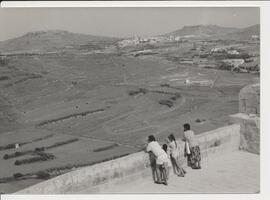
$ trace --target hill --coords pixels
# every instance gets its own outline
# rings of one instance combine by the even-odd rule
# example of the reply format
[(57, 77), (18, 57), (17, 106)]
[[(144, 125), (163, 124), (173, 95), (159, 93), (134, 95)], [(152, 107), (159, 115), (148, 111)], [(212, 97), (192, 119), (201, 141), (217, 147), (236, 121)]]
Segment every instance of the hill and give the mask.
[(197, 25), (195, 26), (185, 26), (182, 28), (167, 34), (165, 35), (180, 36), (185, 36), (189, 35), (200, 36), (209, 36), (216, 35), (233, 32), (238, 30), (237, 28), (225, 27), (223, 27), (215, 25)]
[(217, 38), (226, 39), (241, 39), (243, 40), (251, 38), (252, 35), (260, 35), (260, 26), (261, 25), (258, 24), (244, 28), (241, 28), (225, 27), (214, 25), (205, 25), (189, 26), (185, 26), (182, 28), (172, 32), (171, 32), (165, 35), (167, 36), (188, 36), (211, 37), (217, 39)]
[(240, 30), (230, 33), (226, 34), (225, 37), (226, 38), (240, 39), (243, 40), (249, 39), (254, 35), (255, 35), (259, 36), (260, 34), (260, 26), (259, 24), (255, 24), (257, 25), (250, 26), (246, 28), (238, 29)]
[(22, 36), (12, 39), (7, 40), (0, 43), (0, 52), (17, 51), (50, 51), (58, 49), (67, 48), (72, 48), (77, 47), (81, 45), (86, 45), (90, 43), (104, 42), (104, 41), (108, 42), (112, 42), (118, 39), (113, 38), (97, 36), (75, 33), (61, 30), (50, 30), (46, 31), (41, 31), (29, 32)]

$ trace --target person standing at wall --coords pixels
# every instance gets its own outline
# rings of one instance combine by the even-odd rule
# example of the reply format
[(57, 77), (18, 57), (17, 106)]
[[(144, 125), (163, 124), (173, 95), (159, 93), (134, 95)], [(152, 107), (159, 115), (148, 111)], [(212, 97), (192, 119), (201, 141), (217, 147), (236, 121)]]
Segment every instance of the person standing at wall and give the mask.
[[(156, 165), (157, 177), (157, 181), (154, 183), (168, 185), (167, 174), (168, 174), (167, 169), (168, 171), (168, 158), (166, 153), (161, 147), (153, 135), (150, 135), (148, 138), (148, 143), (146, 151), (148, 152), (152, 152), (155, 155), (156, 159)], [(162, 180), (161, 176), (162, 173), (165, 176), (162, 176), (164, 179)]]
[(156, 158), (155, 155), (151, 152), (149, 152), (149, 157), (150, 165), (152, 172), (152, 177), (154, 182), (158, 181), (157, 178), (158, 174), (157, 176)]
[(189, 164), (192, 169), (201, 169), (201, 163), (200, 165), (201, 159), (200, 148), (198, 144), (197, 139), (194, 134), (190, 127), (190, 124), (187, 123), (183, 125), (184, 129), (184, 137), (185, 143), (186, 141), (188, 145), (187, 145), (190, 151), (190, 153), (191, 154), (187, 155)]
[(168, 137), (169, 142), (168, 144), (170, 151), (170, 157), (174, 170), (178, 176), (183, 177), (184, 177), (185, 173), (186, 173), (184, 169), (181, 166), (179, 160), (180, 162), (179, 155), (180, 157), (180, 152), (178, 146), (179, 145), (176, 141), (175, 136), (172, 134), (171, 133)]
[(162, 147), (162, 149), (166, 152), (168, 161), (167, 160), (168, 164), (166, 166), (165, 164), (166, 172), (168, 173), (162, 175), (166, 175), (167, 177), (166, 178), (168, 181), (169, 177), (169, 175), (170, 171), (169, 173), (171, 166), (172, 168), (172, 164), (170, 158), (170, 151), (167, 144), (163, 144)]

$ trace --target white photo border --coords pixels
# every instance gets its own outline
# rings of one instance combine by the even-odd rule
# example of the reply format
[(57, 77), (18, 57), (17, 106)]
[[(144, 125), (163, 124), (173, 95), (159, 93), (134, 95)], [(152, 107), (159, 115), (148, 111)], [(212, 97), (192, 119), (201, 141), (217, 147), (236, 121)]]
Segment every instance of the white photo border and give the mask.
[(1, 195), (1, 200), (37, 200), (35, 199), (44, 200), (59, 200), (57, 199), (72, 200), (76, 199), (83, 200), (109, 200), (113, 199), (124, 200), (135, 200), (139, 199), (159, 200), (163, 199), (176, 200), (183, 199), (188, 200), (201, 199), (199, 200), (226, 199), (250, 200), (263, 199), (269, 199), (270, 195), (269, 185), (270, 173), (269, 174), (270, 166), (270, 159), (267, 158), (270, 154), (270, 145), (268, 144), (270, 141), (270, 131), (268, 119), (270, 119), (270, 94), (267, 87), (270, 83), (270, 20), (270, 2), (266, 1), (75, 1), (6, 1), (2, 1), (0, 10), (12, 7), (19, 7), (23, 8), (30, 7), (34, 9), (36, 7), (44, 7), (48, 8), (53, 7), (115, 7), (260, 7), (261, 46), (260, 52), (261, 58), (261, 75), (260, 79), (261, 83), (261, 129), (260, 172), (260, 194), (166, 194), (157, 194), (153, 195), (143, 194), (126, 195), (122, 194), (80, 195)]

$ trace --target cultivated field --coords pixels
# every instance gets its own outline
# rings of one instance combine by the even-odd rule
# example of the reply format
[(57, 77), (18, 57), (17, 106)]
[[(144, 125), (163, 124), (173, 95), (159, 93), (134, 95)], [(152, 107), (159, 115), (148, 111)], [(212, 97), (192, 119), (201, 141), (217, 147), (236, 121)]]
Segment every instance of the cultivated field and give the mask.
[[(183, 133), (182, 126), (186, 122), (190, 123), (197, 134), (223, 126), (229, 123), (228, 115), (238, 112), (238, 94), (240, 89), (246, 85), (259, 81), (259, 75), (254, 73), (238, 73), (225, 70), (207, 68), (180, 62), (178, 58), (193, 49), (194, 45), (182, 45), (170, 43), (166, 45), (155, 46), (158, 54), (135, 56), (129, 53), (134, 51), (134, 47), (96, 53), (87, 53), (78, 51), (65, 53), (17, 55), (8, 56), (2, 59), (0, 69), (0, 157), (1, 161), (0, 182), (0, 192), (10, 193), (18, 190), (43, 180), (77, 168), (114, 158), (138, 151), (144, 147), (148, 134), (154, 134), (162, 143), (170, 132), (181, 138)], [(258, 49), (257, 44), (250, 44), (250, 49)], [(19, 143), (20, 147), (15, 149), (15, 143)]]

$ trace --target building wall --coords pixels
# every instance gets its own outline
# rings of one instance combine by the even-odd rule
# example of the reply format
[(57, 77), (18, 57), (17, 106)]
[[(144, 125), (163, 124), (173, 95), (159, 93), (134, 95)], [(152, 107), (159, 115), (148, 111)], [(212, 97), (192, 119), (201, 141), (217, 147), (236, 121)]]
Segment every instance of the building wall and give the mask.
[[(64, 174), (40, 183), (20, 191), (16, 194), (62, 194), (83, 193), (84, 190), (90, 190), (94, 193), (102, 192), (106, 192), (106, 188), (112, 187), (113, 185), (120, 184), (124, 184), (133, 180), (144, 177), (148, 177), (151, 178), (151, 171), (149, 155), (144, 152), (139, 152), (124, 157), (83, 168)], [(239, 149), (240, 139), (240, 125), (236, 124), (224, 127), (198, 135), (198, 140), (201, 150), (202, 158), (226, 151), (234, 151)], [(181, 156), (184, 163), (186, 161), (181, 150), (182, 155)]]

